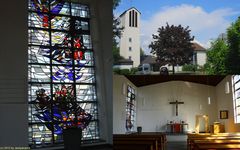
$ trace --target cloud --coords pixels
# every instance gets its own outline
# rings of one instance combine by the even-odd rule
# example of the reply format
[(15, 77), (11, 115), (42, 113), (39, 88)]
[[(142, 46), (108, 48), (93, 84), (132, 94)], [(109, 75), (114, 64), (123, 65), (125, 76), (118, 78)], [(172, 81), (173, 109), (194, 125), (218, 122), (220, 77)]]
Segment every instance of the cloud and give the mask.
[(180, 24), (185, 27), (189, 26), (191, 31), (191, 35), (194, 35), (196, 40), (204, 46), (207, 47), (209, 46), (209, 41), (213, 39), (218, 37), (219, 34), (225, 32), (227, 27), (229, 26), (231, 22), (225, 18), (234, 15), (240, 12), (236, 12), (229, 8), (222, 9), (218, 9), (211, 12), (207, 12), (202, 7), (184, 4), (176, 6), (170, 7), (165, 7), (161, 8), (159, 12), (156, 13), (151, 17), (147, 20), (141, 20), (141, 45), (148, 55), (150, 51), (148, 46), (152, 40), (152, 34), (156, 34), (158, 28), (162, 26), (166, 26), (167, 21), (169, 25), (175, 24), (173, 25), (178, 25)]

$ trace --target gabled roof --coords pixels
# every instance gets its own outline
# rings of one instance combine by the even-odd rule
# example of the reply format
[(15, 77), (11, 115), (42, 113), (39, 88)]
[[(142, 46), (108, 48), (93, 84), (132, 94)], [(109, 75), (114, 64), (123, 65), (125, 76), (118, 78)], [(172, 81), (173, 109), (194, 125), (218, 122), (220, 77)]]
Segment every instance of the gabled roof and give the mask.
[(126, 13), (128, 11), (132, 9), (133, 9), (140, 13), (141, 15), (141, 12), (137, 9), (134, 7), (132, 7), (128, 9), (122, 13), (119, 17), (120, 17)]
[(155, 64), (156, 62), (156, 60), (157, 58), (153, 56), (149, 55), (145, 56), (142, 58), (141, 64)]
[(194, 45), (192, 45), (194, 49), (194, 51), (206, 51), (206, 49), (199, 44), (194, 42), (195, 43), (191, 43)]

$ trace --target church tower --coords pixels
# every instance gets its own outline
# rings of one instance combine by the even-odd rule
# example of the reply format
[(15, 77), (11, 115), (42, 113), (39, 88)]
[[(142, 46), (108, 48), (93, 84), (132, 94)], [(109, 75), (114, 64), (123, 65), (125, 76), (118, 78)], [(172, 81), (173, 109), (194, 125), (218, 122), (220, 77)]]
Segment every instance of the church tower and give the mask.
[(126, 59), (132, 60), (133, 62), (133, 67), (138, 67), (138, 66), (140, 63), (140, 13), (136, 8), (132, 7), (124, 12), (119, 16), (120, 22), (120, 26), (123, 27), (122, 36), (121, 34), (120, 43), (120, 55), (124, 57)]

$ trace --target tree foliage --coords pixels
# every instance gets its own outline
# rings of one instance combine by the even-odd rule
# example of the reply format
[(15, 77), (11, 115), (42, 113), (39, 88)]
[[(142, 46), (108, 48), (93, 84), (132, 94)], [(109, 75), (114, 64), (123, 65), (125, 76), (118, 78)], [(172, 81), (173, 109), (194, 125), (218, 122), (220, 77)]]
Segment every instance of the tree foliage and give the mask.
[[(120, 59), (124, 59), (122, 58), (124, 57), (120, 56), (120, 52), (119, 50), (117, 38), (120, 38), (121, 34), (121, 33), (123, 29), (122, 27), (119, 27), (120, 23), (119, 19), (117, 17), (116, 19), (114, 15), (113, 17), (113, 64), (116, 64)], [(122, 1), (120, 0), (113, 0), (113, 9), (117, 9), (116, 8), (119, 4)]]
[(229, 75), (230, 74), (239, 74), (240, 72), (240, 17), (239, 17), (236, 22), (231, 25), (227, 30), (227, 39), (229, 47), (229, 51), (226, 56), (226, 69)]
[(205, 69), (206, 73), (211, 75), (222, 74), (226, 74), (226, 55), (228, 52), (228, 48), (227, 44), (224, 40), (220, 39), (217, 39), (217, 40), (211, 43), (211, 47), (209, 49), (207, 53), (207, 61), (205, 65)]
[(198, 65), (190, 64), (185, 64), (184, 66), (183, 64), (182, 71), (190, 71), (194, 72), (197, 71), (198, 67)]
[(146, 55), (143, 49), (141, 47), (140, 49), (140, 57), (142, 57)]
[[(114, 38), (119, 37), (120, 37), (121, 33), (121, 31), (124, 29), (121, 27), (119, 27), (120, 23), (119, 19), (117, 18), (113, 15), (113, 38), (115, 41), (116, 43), (116, 39)], [(121, 1), (122, 0), (113, 0), (113, 10), (115, 10), (117, 6), (118, 6)]]
[(117, 9), (116, 8), (119, 4), (121, 1), (122, 0), (113, 0), (113, 9)]
[(240, 72), (240, 18), (238, 18), (236, 22), (231, 25), (227, 30), (227, 38), (225, 39), (217, 39), (216, 41), (212, 42), (211, 46), (208, 52), (207, 53), (207, 62), (205, 65), (205, 70), (207, 74), (214, 74), (212, 75), (221, 74), (239, 74)]
[(119, 60), (124, 59), (121, 55), (120, 57), (120, 54), (119, 47), (115, 46), (113, 46), (113, 64), (115, 64), (119, 62)]
[(150, 50), (151, 48), (151, 53), (157, 55), (157, 62), (161, 64), (161, 65), (165, 65), (168, 64), (173, 66), (173, 74), (174, 72), (174, 66), (179, 65), (183, 65), (191, 62), (192, 61), (193, 49), (191, 41), (193, 41), (194, 37), (191, 37), (189, 27), (184, 28), (181, 25), (177, 26), (171, 25), (170, 27), (168, 23), (167, 22), (167, 26), (159, 28), (158, 29), (158, 34), (156, 35), (152, 35), (154, 40), (149, 46)]

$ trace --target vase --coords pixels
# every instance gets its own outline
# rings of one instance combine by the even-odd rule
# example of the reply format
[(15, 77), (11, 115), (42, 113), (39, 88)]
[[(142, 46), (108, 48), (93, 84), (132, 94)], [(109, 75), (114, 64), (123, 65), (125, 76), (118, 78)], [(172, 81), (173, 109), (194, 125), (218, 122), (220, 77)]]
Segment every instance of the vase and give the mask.
[(80, 150), (81, 146), (82, 136), (82, 129), (78, 128), (67, 128), (69, 129), (64, 129), (63, 132), (64, 148), (66, 150)]
[(142, 127), (140, 126), (137, 127), (137, 132), (138, 134), (142, 133)]

